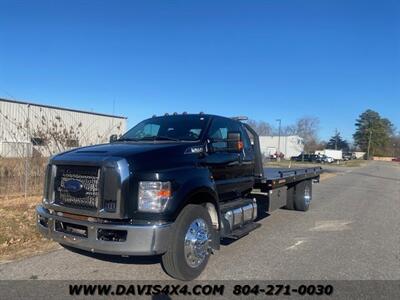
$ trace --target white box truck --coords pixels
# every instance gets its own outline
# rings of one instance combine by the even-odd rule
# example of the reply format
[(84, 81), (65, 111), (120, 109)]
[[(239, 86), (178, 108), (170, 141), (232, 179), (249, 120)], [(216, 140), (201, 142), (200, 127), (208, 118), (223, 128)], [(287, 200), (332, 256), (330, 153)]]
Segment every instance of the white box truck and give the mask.
[(322, 150), (315, 151), (315, 154), (323, 155), (327, 155), (325, 156), (330, 157), (336, 160), (341, 160), (343, 159), (343, 155), (342, 150), (326, 149)]

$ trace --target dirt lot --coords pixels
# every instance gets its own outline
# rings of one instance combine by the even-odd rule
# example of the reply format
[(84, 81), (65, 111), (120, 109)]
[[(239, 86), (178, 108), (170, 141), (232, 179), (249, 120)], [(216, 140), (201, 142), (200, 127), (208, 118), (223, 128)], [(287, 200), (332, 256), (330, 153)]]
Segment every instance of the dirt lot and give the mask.
[(39, 196), (25, 198), (20, 196), (16, 197), (0, 198), (0, 228), (2, 229), (0, 232), (0, 263), (22, 257), (31, 256), (40, 253), (59, 248), (58, 244), (47, 240), (40, 236), (36, 229), (35, 211), (35, 207), (40, 201), (41, 197)]

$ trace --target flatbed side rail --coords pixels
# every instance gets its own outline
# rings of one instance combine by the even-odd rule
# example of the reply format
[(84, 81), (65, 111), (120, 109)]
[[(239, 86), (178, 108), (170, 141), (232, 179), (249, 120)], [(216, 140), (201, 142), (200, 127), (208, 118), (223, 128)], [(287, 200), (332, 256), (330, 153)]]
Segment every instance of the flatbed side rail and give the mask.
[(318, 172), (319, 173), (321, 173), (322, 169), (321, 167), (312, 167), (314, 168), (309, 168), (293, 170), (281, 170), (277, 172), (280, 174), (280, 178), (283, 178), (285, 174), (293, 174), (294, 176), (299, 175), (303, 173), (307, 174), (314, 173), (314, 174)]

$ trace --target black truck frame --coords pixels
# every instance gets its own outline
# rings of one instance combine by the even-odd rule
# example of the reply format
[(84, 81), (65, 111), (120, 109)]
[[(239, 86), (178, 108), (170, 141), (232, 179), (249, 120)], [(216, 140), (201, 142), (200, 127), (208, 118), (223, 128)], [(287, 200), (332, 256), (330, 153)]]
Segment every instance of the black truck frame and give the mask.
[(264, 168), (257, 132), (239, 118), (231, 118), (202, 114), (175, 114), (150, 118), (140, 123), (119, 138), (111, 136), (110, 143), (75, 149), (59, 154), (51, 158), (47, 167), (43, 200), (37, 208), (37, 228), (45, 236), (67, 246), (92, 252), (116, 255), (162, 255), (163, 266), (167, 273), (176, 279), (189, 280), (196, 278), (204, 269), (212, 252), (219, 249), (221, 239), (239, 239), (260, 226), (257, 221), (273, 210), (283, 207), (301, 211), (308, 210), (312, 197), (312, 182), (319, 182), (321, 167), (296, 169)]

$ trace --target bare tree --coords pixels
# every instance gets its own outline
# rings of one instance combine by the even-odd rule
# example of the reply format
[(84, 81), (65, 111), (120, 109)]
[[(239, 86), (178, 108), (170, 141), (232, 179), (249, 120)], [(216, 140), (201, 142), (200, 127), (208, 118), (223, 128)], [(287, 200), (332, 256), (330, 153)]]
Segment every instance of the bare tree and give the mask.
[[(297, 120), (295, 124), (287, 125), (281, 128), (281, 135), (297, 135), (303, 138), (304, 144), (305, 145), (304, 150), (308, 152), (314, 151), (320, 149), (323, 145), (319, 143), (318, 136), (319, 125), (320, 121), (317, 117), (306, 116)], [(272, 135), (278, 135), (278, 130), (265, 121), (248, 120), (248, 124), (261, 136)]]
[(296, 134), (303, 138), (305, 147), (305, 151), (315, 151), (320, 146), (318, 142), (318, 137), (319, 123), (320, 123), (319, 119), (315, 117), (306, 116), (301, 118), (297, 121), (295, 126), (296, 130)]
[(296, 135), (297, 133), (297, 129), (295, 125), (289, 125), (285, 126), (281, 129), (282, 135)]
[[(315, 117), (306, 116), (297, 120), (295, 124), (285, 125), (287, 126), (282, 127), (281, 132), (282, 135), (297, 135), (303, 138), (305, 149), (308, 152), (318, 150), (321, 146), (318, 140), (319, 119)], [(278, 130), (274, 128), (273, 133), (274, 135), (278, 135)]]
[(42, 116), (41, 123), (37, 125), (37, 127), (32, 129), (32, 133), (31, 135), (36, 141), (36, 143), (40, 141), (39, 146), (44, 146), (47, 150), (47, 156), (57, 152), (65, 151), (71, 147), (79, 147), (80, 132), (80, 128), (83, 126), (81, 122), (73, 126), (68, 126), (63, 122), (61, 118), (56, 116), (54, 119), (49, 122), (51, 126), (47, 127), (43, 126), (48, 122), (45, 116)]
[(272, 135), (273, 131), (273, 130), (272, 126), (268, 123), (264, 121), (262, 121), (248, 120), (247, 123), (249, 125), (256, 131), (258, 135), (263, 136)]

